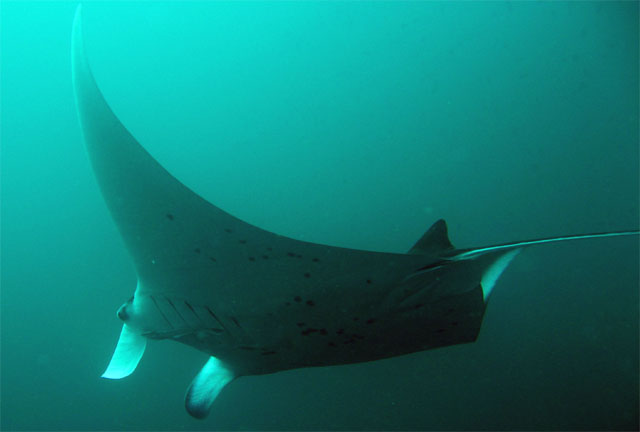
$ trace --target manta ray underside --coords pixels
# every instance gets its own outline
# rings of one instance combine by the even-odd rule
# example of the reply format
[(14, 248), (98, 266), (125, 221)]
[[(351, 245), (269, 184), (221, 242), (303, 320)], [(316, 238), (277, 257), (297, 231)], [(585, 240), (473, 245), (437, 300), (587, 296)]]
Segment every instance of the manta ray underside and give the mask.
[(134, 262), (139, 282), (132, 298), (119, 309), (117, 315), (124, 323), (118, 344), (103, 378), (121, 379), (133, 372), (144, 352), (147, 339), (173, 339), (207, 353), (209, 359), (190, 385), (186, 397), (186, 410), (197, 419), (205, 417), (218, 393), (231, 381), (239, 376), (271, 373), (294, 368), (343, 364), (375, 360), (450, 345), (472, 342), (477, 338), (489, 295), (501, 273), (522, 248), (531, 245), (584, 238), (638, 235), (638, 230), (551, 238), (471, 249), (457, 249), (449, 242), (445, 221), (437, 221), (406, 254), (370, 252), (299, 241), (262, 230), (228, 214), (188, 189), (155, 161), (116, 118), (97, 87), (84, 53), (79, 6), (74, 20), (72, 40), (72, 70), (77, 108), (90, 160), (105, 201)]

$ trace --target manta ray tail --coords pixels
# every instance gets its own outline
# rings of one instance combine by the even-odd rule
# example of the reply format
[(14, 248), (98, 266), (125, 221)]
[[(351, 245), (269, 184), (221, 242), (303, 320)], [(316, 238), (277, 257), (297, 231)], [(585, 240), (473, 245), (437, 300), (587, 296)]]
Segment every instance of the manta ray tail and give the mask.
[(414, 286), (410, 291), (414, 290), (416, 286), (421, 286), (421, 276), (425, 276), (427, 281), (429, 281), (428, 273), (443, 267), (443, 262), (479, 262), (484, 269), (482, 274), (481, 283), (484, 301), (486, 302), (498, 279), (521, 250), (526, 247), (550, 243), (590, 239), (615, 237), (638, 236), (640, 231), (632, 230), (584, 234), (552, 237), (520, 241), (475, 248), (455, 249), (448, 238), (447, 227), (445, 220), (441, 219), (433, 224), (430, 228), (410, 250), (409, 254), (420, 254), (438, 257), (442, 260), (427, 266), (408, 276), (405, 280)]
[(640, 231), (634, 230), (622, 231), (598, 233), (553, 237), (529, 240), (476, 248), (457, 250), (453, 251), (447, 259), (454, 261), (461, 261), (481, 259), (484, 257), (493, 257), (494, 261), (487, 268), (483, 274), (482, 279), (483, 297), (486, 302), (492, 290), (500, 276), (519, 252), (526, 247), (550, 243), (590, 239), (627, 236), (636, 236), (640, 234)]
[(448, 254), (450, 259), (457, 261), (471, 259), (494, 252), (507, 251), (518, 249), (525, 247), (543, 244), (578, 240), (615, 237), (636, 236), (640, 235), (640, 230), (628, 230), (624, 231), (618, 231), (561, 236), (527, 240), (496, 245), (474, 248), (456, 250), (452, 253)]

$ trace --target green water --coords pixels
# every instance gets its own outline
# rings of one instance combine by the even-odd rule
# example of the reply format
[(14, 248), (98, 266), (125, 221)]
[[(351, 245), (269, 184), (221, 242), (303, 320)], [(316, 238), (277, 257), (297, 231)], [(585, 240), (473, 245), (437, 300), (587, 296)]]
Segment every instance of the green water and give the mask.
[[(85, 46), (97, 80), (114, 111), (145, 147), (178, 178), (208, 200), (250, 223), (299, 239), (365, 249), (405, 252), (435, 219), (446, 217), (454, 245), (462, 247), (557, 235), (637, 228), (639, 215), (638, 2), (475, 2), (233, 2), (86, 2), (83, 9)], [(207, 356), (171, 341), (153, 342), (133, 375), (119, 382), (100, 379), (114, 348), (121, 325), (114, 312), (135, 290), (136, 275), (95, 183), (76, 119), (70, 72), (70, 32), (76, 2), (1, 1), (1, 19), (1, 430), (231, 430), (583, 429), (639, 429), (638, 238), (596, 240), (532, 248), (520, 254), (495, 287), (477, 343), (359, 365), (298, 370), (237, 380), (223, 391), (205, 422), (189, 418), (182, 404), (185, 389)]]

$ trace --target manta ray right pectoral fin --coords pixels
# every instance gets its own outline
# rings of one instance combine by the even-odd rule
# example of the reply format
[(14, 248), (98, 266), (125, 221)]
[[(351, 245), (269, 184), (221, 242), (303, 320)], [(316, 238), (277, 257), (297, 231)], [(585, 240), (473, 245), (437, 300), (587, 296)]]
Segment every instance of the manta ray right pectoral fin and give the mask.
[(134, 332), (124, 323), (119, 340), (111, 360), (107, 368), (101, 377), (111, 379), (120, 379), (129, 375), (134, 371), (143, 355), (146, 347), (146, 338)]
[(196, 376), (188, 388), (185, 398), (186, 409), (190, 415), (201, 420), (207, 416), (214, 401), (222, 389), (231, 381), (236, 377), (232, 370), (227, 367), (223, 362), (214, 357), (210, 358), (201, 370)]

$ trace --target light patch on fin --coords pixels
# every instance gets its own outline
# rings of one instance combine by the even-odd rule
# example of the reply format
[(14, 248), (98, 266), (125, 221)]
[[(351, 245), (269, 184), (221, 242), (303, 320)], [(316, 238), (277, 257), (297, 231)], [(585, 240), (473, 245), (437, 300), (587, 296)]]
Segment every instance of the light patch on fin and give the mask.
[(200, 419), (205, 418), (208, 414), (212, 404), (222, 389), (231, 381), (235, 378), (234, 373), (215, 357), (211, 357), (194, 379), (188, 389), (185, 398), (186, 410), (194, 417)]
[(143, 355), (146, 347), (146, 338), (134, 332), (124, 323), (119, 340), (111, 360), (106, 370), (102, 375), (103, 378), (114, 379), (121, 379), (131, 374), (135, 369)]
[(484, 273), (481, 280), (481, 284), (483, 291), (483, 297), (485, 302), (486, 302), (495, 284), (503, 272), (513, 259), (520, 251), (522, 249), (515, 249), (506, 253), (498, 258)]

